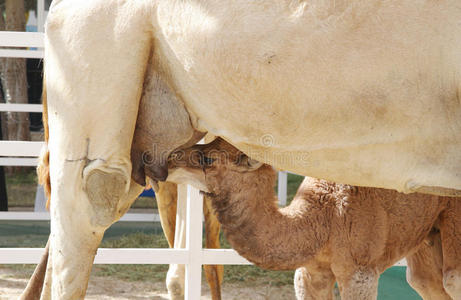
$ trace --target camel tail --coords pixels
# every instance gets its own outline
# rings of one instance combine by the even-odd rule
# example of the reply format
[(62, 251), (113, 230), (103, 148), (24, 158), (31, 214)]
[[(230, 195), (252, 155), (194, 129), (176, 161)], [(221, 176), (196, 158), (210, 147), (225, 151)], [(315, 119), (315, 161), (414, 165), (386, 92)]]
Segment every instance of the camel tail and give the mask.
[(44, 74), (43, 83), (43, 91), (42, 95), (43, 111), (42, 117), (44, 130), (44, 134), (45, 144), (41, 152), (37, 168), (38, 183), (44, 187), (45, 194), (47, 198), (46, 206), (48, 210), (49, 209), (51, 190), (50, 176), (49, 167), (49, 156), (48, 141), (49, 137), (48, 116), (47, 102), (46, 83), (46, 79), (45, 81), (46, 76)]
[[(38, 183), (43, 185), (47, 201), (46, 206), (49, 210), (51, 188), (49, 166), (49, 156), (48, 143), (49, 135), (48, 120), (47, 97), (45, 75), (43, 81), (43, 91), (42, 95), (43, 109), (42, 120), (43, 120), (45, 144), (42, 149), (39, 159), (37, 169)], [(49, 238), (43, 255), (32, 276), (30, 279), (28, 284), (22, 295), (20, 296), (19, 300), (36, 300), (40, 299), (44, 284), (48, 262), (50, 242), (50, 238)]]

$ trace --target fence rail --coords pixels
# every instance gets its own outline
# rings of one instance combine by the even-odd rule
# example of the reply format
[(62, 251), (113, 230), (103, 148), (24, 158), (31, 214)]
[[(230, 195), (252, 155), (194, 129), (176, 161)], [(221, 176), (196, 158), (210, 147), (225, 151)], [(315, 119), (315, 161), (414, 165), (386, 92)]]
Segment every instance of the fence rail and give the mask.
[[(118, 249), (112, 248), (99, 248), (95, 260), (95, 264), (187, 264), (190, 258), (188, 249), (161, 249), (139, 248), (122, 248)], [(197, 257), (194, 257), (200, 264), (205, 265), (215, 264), (238, 265), (252, 264), (245, 259), (237, 254), (234, 250), (228, 249), (202, 249)], [(0, 264), (37, 264), (39, 261), (44, 251), (44, 248), (0, 248)]]
[[(21, 58), (43, 58), (44, 53), (43, 49), (44, 45), (44, 34), (40, 32), (18, 32), (0, 31), (0, 57)], [(7, 49), (9, 48), (33, 48), (31, 49)]]
[[(47, 212), (0, 212), (0, 220), (19, 221), (17, 220), (24, 221), (50, 221), (50, 214)], [(158, 214), (148, 213), (127, 213), (123, 215), (119, 221), (126, 222), (160, 222), (160, 218)]]
[(43, 112), (43, 108), (41, 104), (26, 104), (6, 103), (0, 103), (0, 112), (32, 112), (41, 113)]
[(4, 31), (0, 31), (0, 47), (7, 47), (16, 48), (21, 47), (25, 48), (29, 47), (44, 48), (44, 34), (41, 32), (20, 32)]

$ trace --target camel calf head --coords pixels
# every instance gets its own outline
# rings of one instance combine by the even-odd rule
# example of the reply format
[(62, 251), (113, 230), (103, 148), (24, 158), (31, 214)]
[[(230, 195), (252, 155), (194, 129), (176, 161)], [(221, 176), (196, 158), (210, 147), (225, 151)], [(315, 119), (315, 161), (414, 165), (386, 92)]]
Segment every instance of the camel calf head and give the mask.
[(212, 193), (216, 193), (224, 181), (231, 182), (225, 179), (233, 178), (232, 182), (236, 183), (236, 178), (239, 178), (238, 182), (248, 180), (254, 175), (251, 171), (259, 169), (263, 166), (271, 172), (273, 172), (272, 167), (259, 162), (250, 158), (245, 154), (221, 138), (217, 138), (213, 142), (203, 145), (196, 145), (189, 148), (176, 151), (171, 154), (168, 162), (169, 174), (168, 181), (180, 183), (188, 183), (204, 191)]

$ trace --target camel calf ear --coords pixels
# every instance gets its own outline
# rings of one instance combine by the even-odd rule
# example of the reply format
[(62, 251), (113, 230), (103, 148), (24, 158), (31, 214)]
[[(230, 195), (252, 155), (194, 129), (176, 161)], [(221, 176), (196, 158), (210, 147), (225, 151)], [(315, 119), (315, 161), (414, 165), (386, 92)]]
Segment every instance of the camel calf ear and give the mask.
[(246, 155), (245, 154), (241, 154), (239, 158), (238, 166), (245, 170), (246, 171), (253, 171), (259, 169), (262, 165), (263, 167), (263, 163), (256, 160), (250, 158)]
[(249, 158), (248, 161), (248, 165), (250, 169), (250, 170), (254, 170), (259, 169), (262, 165), (263, 167), (263, 163), (253, 159)]

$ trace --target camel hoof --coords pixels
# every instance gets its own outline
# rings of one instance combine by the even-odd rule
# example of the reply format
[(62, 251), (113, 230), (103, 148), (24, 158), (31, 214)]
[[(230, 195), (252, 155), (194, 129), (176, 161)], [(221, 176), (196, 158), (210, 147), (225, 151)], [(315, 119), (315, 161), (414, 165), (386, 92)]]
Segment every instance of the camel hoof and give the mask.
[(176, 281), (174, 281), (169, 284), (168, 285), (168, 290), (170, 297), (171, 300), (183, 300), (184, 298), (183, 288), (182, 287), (180, 283)]

